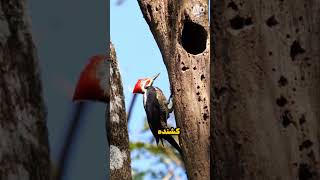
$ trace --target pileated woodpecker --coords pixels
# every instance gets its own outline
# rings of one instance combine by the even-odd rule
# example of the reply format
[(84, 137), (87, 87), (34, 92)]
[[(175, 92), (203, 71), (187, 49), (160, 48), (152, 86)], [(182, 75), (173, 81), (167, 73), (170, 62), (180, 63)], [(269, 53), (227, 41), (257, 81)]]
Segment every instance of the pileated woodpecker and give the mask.
[(182, 152), (180, 147), (173, 137), (170, 135), (159, 135), (157, 130), (161, 130), (169, 127), (167, 125), (167, 120), (169, 116), (169, 113), (171, 113), (173, 109), (168, 107), (169, 101), (170, 103), (171, 95), (167, 103), (166, 98), (162, 91), (157, 87), (153, 87), (152, 85), (154, 81), (159, 75), (158, 73), (157, 75), (153, 76), (155, 77), (139, 79), (136, 84), (134, 88), (133, 93), (138, 93), (143, 94), (143, 103), (146, 113), (149, 126), (152, 133), (156, 140), (157, 145), (158, 144), (160, 139), (163, 145), (163, 140), (161, 139), (164, 139), (170, 143), (174, 148), (178, 150), (182, 156)]

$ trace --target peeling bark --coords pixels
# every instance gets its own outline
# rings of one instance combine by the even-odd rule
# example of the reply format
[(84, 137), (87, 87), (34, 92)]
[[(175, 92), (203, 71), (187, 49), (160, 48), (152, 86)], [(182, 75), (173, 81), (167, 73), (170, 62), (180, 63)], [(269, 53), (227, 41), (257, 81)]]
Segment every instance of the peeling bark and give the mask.
[(319, 12), (320, 2), (315, 0), (307, 1), (239, 1), (215, 0), (211, 2), (212, 39), (214, 43), (211, 67), (212, 83), (211, 91), (212, 113), (212, 135), (213, 139), (212, 152), (214, 173), (212, 178), (221, 180), (238, 179), (275, 179), (288, 180), (297, 179), (301, 180), (320, 179), (320, 153), (319, 149), (320, 135), (320, 62), (319, 58), (320, 46), (320, 16)]
[(29, 17), (26, 13), (26, 2), (15, 0), (2, 0), (0, 3), (0, 180), (13, 179), (38, 180), (49, 179), (50, 175), (50, 166), (48, 142), (48, 134), (45, 120), (46, 116), (44, 104), (42, 97), (42, 90), (39, 75), (38, 59), (31, 35)]
[(177, 1), (159, 0), (139, 0), (139, 4), (145, 19), (149, 26), (160, 49), (166, 69), (167, 68), (173, 96), (174, 111), (177, 124), (181, 129), (181, 133), (179, 137), (180, 142), (183, 152), (185, 165), (189, 179), (207, 179), (210, 177), (209, 126), (210, 113), (209, 106), (209, 71), (209, 53), (210, 46), (209, 35), (208, 4), (208, 0), (196, 0), (192, 1), (184, 0)]
[(129, 138), (127, 126), (128, 126), (126, 113), (125, 108), (123, 89), (122, 82), (118, 66), (115, 49), (110, 42), (110, 59), (109, 57), (110, 65), (110, 103), (111, 104), (107, 103), (107, 108), (106, 112), (108, 138), (110, 146), (110, 179), (115, 180), (121, 179), (126, 180), (132, 179), (131, 174), (131, 165), (129, 145)]

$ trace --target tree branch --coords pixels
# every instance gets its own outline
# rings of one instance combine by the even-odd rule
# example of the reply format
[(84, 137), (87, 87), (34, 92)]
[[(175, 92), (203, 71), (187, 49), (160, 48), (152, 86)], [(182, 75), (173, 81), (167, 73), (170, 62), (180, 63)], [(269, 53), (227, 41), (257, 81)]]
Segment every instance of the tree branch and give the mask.
[(110, 106), (107, 107), (106, 112), (106, 120), (107, 130), (109, 138), (110, 150), (110, 179), (116, 179), (131, 180), (131, 174), (129, 142), (129, 137), (127, 127), (128, 126), (126, 113), (125, 108), (124, 97), (122, 83), (120, 73), (118, 68), (118, 64), (114, 47), (110, 42), (110, 56), (109, 61), (111, 62), (110, 71)]

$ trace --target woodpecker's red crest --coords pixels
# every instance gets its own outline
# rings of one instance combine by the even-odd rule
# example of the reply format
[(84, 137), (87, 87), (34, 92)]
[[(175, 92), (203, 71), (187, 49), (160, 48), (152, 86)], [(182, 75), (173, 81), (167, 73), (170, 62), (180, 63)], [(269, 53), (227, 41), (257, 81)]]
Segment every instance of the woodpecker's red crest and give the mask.
[(73, 98), (74, 101), (85, 100), (90, 100), (103, 102), (107, 102), (109, 97), (108, 96), (108, 92), (106, 92), (110, 89), (107, 87), (109, 78), (108, 69), (109, 68), (107, 60), (105, 55), (99, 55), (91, 57), (89, 62), (81, 73), (80, 77), (77, 84)]
[(145, 93), (145, 89), (152, 85), (154, 81), (160, 74), (159, 72), (158, 74), (150, 78), (148, 78), (138, 79), (137, 83), (136, 83), (134, 88), (133, 93), (141, 93), (141, 94)]

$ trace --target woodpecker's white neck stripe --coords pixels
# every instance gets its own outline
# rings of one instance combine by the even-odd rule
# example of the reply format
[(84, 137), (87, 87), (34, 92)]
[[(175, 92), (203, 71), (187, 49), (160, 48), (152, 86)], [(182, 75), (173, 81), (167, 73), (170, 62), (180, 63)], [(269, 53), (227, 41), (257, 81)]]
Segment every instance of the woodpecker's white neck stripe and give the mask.
[(145, 93), (143, 95), (143, 104), (145, 108), (146, 106), (147, 99), (148, 93), (150, 91), (146, 90), (145, 90)]

